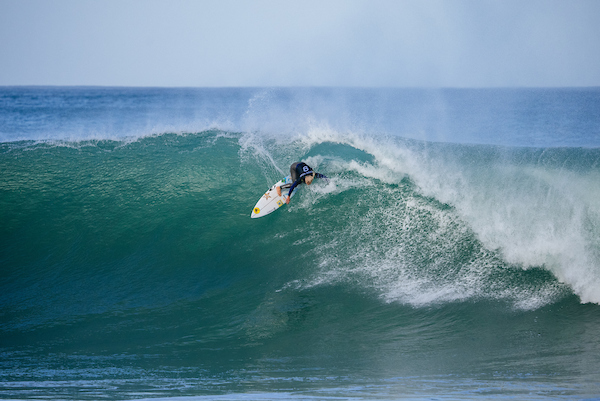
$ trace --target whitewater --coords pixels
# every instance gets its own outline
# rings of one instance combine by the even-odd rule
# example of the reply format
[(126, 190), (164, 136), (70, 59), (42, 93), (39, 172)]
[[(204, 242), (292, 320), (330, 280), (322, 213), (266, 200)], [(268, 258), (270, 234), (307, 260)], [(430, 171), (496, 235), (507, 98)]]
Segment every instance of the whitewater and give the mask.
[[(264, 399), (295, 398), (467, 399), (483, 397), (533, 399), (541, 397), (580, 399), (600, 397), (600, 308), (600, 89), (405, 89), (313, 88), (126, 88), (0, 87), (0, 306), (0, 398), (99, 399), (177, 398)], [(250, 219), (251, 209), (265, 190), (288, 173), (290, 164), (301, 159), (331, 179), (302, 187), (289, 205), (262, 219)]]

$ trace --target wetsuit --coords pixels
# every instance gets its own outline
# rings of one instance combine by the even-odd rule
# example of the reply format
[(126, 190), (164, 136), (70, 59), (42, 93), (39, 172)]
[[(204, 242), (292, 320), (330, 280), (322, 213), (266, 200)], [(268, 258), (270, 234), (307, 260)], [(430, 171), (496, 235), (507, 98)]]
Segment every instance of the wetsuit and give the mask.
[[(305, 177), (309, 175), (315, 174), (315, 178), (323, 178), (327, 179), (327, 177), (322, 174), (314, 172), (310, 166), (303, 162), (296, 162), (291, 165), (290, 170), (292, 180), (294, 181), (289, 188), (288, 197), (289, 197), (297, 185), (305, 182)], [(286, 186), (282, 186), (282, 188), (287, 188), (287, 184)]]

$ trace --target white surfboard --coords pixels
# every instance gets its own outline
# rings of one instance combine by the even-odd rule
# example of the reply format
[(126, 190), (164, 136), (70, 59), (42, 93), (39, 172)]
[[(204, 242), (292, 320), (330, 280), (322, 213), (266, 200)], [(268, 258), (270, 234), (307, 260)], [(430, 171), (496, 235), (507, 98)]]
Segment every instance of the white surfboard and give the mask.
[[(251, 217), (256, 218), (265, 216), (271, 213), (286, 204), (285, 199), (289, 190), (288, 188), (282, 189), (282, 196), (278, 196), (277, 191), (277, 187), (287, 184), (293, 184), (290, 174), (284, 178), (273, 185), (258, 201), (252, 210)], [(297, 186), (289, 197), (293, 197), (298, 188)]]

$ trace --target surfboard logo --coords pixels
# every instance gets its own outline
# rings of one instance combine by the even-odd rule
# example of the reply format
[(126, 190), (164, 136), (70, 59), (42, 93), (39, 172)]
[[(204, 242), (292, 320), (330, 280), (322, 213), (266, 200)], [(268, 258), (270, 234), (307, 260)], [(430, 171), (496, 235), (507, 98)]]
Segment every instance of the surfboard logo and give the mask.
[(256, 207), (255, 207), (253, 211), (255, 212), (253, 213), (259, 214), (260, 212), (260, 208)]

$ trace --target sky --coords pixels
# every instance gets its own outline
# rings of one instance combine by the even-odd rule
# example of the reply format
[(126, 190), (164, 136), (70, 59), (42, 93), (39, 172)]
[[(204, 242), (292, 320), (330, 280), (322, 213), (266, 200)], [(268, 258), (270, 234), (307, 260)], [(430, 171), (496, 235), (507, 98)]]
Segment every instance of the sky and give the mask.
[(0, 85), (74, 85), (196, 87), (346, 86), (356, 87), (545, 87), (600, 86), (600, 0), (301, 0), (196, 0), (0, 0)]

